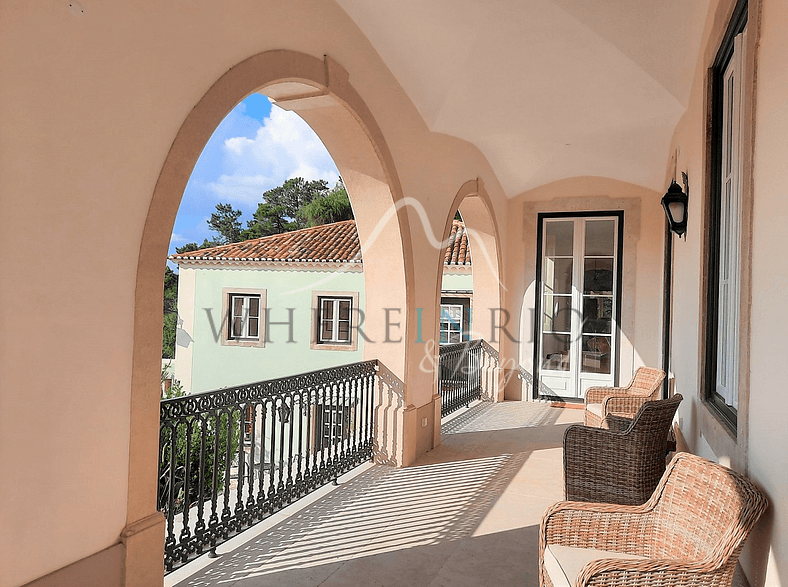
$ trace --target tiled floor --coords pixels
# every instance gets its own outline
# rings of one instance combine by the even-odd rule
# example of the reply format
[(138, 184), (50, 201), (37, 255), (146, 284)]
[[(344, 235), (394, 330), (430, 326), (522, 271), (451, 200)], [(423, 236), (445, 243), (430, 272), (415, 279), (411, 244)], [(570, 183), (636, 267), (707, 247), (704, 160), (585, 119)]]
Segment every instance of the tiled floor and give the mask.
[(220, 559), (201, 559), (167, 577), (167, 584), (180, 586), (226, 586), (231, 587), (302, 586), (475, 586), (537, 586), (537, 530), (543, 511), (561, 496), (561, 442), (566, 425), (582, 420), (582, 412), (523, 402), (508, 402), (500, 404), (481, 404), (462, 411), (443, 425), (443, 445), (425, 455), (415, 466), (401, 469), (373, 465), (332, 490), (328, 489), (288, 518), (272, 519), (246, 544), (228, 543)]

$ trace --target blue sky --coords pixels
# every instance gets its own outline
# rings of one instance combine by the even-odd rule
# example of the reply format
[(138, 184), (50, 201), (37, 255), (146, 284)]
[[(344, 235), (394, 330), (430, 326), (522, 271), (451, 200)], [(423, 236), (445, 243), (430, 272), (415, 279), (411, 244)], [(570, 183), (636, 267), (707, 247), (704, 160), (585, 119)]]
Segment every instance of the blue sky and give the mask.
[(309, 180), (325, 179), (332, 187), (339, 177), (336, 166), (320, 140), (305, 122), (295, 114), (272, 105), (266, 96), (252, 94), (236, 106), (219, 125), (206, 145), (191, 175), (183, 196), (171, 238), (169, 254), (175, 253), (175, 248), (189, 242), (202, 243), (204, 239), (214, 236), (206, 224), (217, 203), (229, 203), (244, 213), (241, 219), (244, 227), (261, 200), (262, 192), (280, 185), (288, 179), (300, 176)]

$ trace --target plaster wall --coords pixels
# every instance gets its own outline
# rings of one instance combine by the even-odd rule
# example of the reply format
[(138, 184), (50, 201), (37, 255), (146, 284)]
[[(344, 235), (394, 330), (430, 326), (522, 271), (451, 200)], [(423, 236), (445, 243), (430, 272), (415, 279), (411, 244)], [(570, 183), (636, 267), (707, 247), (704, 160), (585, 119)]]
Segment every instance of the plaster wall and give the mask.
[(687, 242), (675, 240), (673, 308), (672, 362), (677, 391), (686, 397), (679, 410), (678, 421), (690, 450), (743, 472), (758, 484), (770, 500), (770, 508), (749, 539), (740, 560), (751, 586), (788, 586), (788, 454), (782, 449), (788, 441), (788, 429), (782, 416), (785, 384), (779, 366), (784, 360), (788, 315), (784, 302), (788, 284), (788, 237), (784, 228), (788, 219), (788, 168), (785, 163), (788, 158), (788, 111), (785, 100), (788, 90), (788, 72), (785, 65), (785, 39), (788, 34), (788, 6), (779, 0), (750, 1), (749, 6), (745, 104), (751, 104), (745, 114), (745, 201), (742, 252), (742, 311), (746, 318), (740, 329), (739, 406), (736, 431), (729, 429), (702, 398), (700, 375), (704, 345), (702, 296), (707, 178), (706, 173), (706, 69), (713, 62), (735, 2), (721, 0), (713, 2), (707, 19), (702, 50), (689, 107), (674, 135), (674, 152), (678, 153), (678, 169), (688, 171), (691, 191)]
[[(178, 205), (177, 197), (149, 214), (152, 194), (177, 133), (193, 108), (223, 74), (250, 56), (276, 48), (297, 51), (321, 60), (327, 53), (349, 73), (349, 81), (377, 122), (397, 177), (346, 177), (348, 186), (385, 180), (422, 207), (405, 212), (414, 227), (402, 252), (404, 268), (393, 272), (384, 265), (368, 293), (406, 282), (411, 295), (405, 313), (403, 338), (390, 367), (407, 382), (406, 403), (418, 408), (433, 401), (432, 375), (418, 370), (425, 351), (409, 330), (416, 322), (416, 308), (425, 307), (424, 323), (434, 325), (442, 251), (430, 244), (427, 230), (439, 235), (458, 187), (471, 178), (482, 177), (500, 227), (505, 216), (505, 197), (487, 162), (473, 146), (450, 137), (432, 134), (374, 49), (342, 10), (329, 0), (279, 2), (246, 0), (226, 4), (197, 0), (186, 9), (171, 3), (88, 2), (83, 16), (73, 16), (66, 3), (8, 1), (0, 5), (0, 82), (4, 88), (0, 116), (3, 139), (0, 166), (3, 200), (1, 245), (16, 252), (3, 260), (0, 354), (3, 388), (0, 416), (0, 468), (19, 482), (0, 485), (0, 502), (14, 506), (3, 510), (0, 552), (13, 554), (13, 562), (0, 564), (0, 586), (24, 584), (120, 542), (123, 529), (155, 512), (156, 424), (161, 317), (158, 313), (167, 242)], [(145, 225), (162, 259), (138, 271)], [(147, 559), (159, 566), (155, 549), (146, 557), (126, 554), (124, 572), (127, 586), (143, 575), (134, 566)], [(173, 172), (161, 181), (186, 181), (197, 154), (172, 162)], [(244, 95), (231, 95), (207, 121), (219, 120)], [(48, 226), (46, 239), (31, 230), (31, 221)], [(413, 418), (403, 434), (420, 435)], [(416, 455), (415, 441), (402, 462), (412, 462)], [(354, 162), (333, 157), (351, 173)]]
[[(529, 373), (533, 372), (535, 292), (538, 213), (624, 210), (624, 223), (621, 312), (619, 365), (618, 372), (620, 382), (626, 385), (638, 365), (661, 366), (662, 259), (664, 220), (659, 194), (644, 188), (608, 179), (580, 177), (558, 182), (524, 193), (511, 202), (506, 244), (509, 276), (506, 309), (511, 314), (510, 333), (520, 341), (518, 363)], [(519, 380), (510, 377), (505, 391), (507, 399), (530, 399), (530, 385), (521, 386)]]
[[(753, 217), (753, 247), (751, 337), (751, 363), (749, 409), (748, 473), (764, 488), (772, 503), (772, 511), (755, 538), (763, 542), (747, 553), (747, 561), (759, 580), (763, 578), (763, 585), (788, 585), (788, 451), (783, 450), (788, 442), (788, 428), (782, 413), (786, 397), (786, 385), (780, 369), (776, 369), (785, 359), (788, 312), (784, 303), (788, 289), (788, 205), (788, 144), (785, 139), (788, 134), (788, 70), (785, 59), (785, 40), (788, 36), (788, 5), (778, 0), (764, 1), (758, 69), (754, 170), (755, 195)], [(765, 575), (760, 573), (760, 566), (768, 555)]]
[[(191, 387), (186, 390), (192, 392), (205, 391), (287, 376), (363, 360), (364, 339), (360, 336), (356, 350), (328, 350), (309, 347), (313, 329), (312, 290), (343, 292), (355, 292), (359, 294), (359, 307), (364, 312), (364, 275), (360, 272), (333, 273), (326, 271), (287, 270), (267, 270), (247, 268), (202, 268), (196, 270), (193, 329), (184, 339), (191, 344)], [(216, 336), (222, 320), (223, 288), (242, 288), (266, 290), (268, 316), (271, 323), (289, 322), (288, 308), (292, 308), (293, 342), (289, 342), (289, 324), (269, 324), (269, 339), (263, 348), (222, 345)], [(383, 320), (372, 311), (364, 320)], [(180, 362), (183, 347), (177, 345), (176, 363)]]
[(457, 273), (443, 272), (441, 289), (445, 291), (468, 291), (473, 290), (473, 277), (471, 272), (465, 273)]

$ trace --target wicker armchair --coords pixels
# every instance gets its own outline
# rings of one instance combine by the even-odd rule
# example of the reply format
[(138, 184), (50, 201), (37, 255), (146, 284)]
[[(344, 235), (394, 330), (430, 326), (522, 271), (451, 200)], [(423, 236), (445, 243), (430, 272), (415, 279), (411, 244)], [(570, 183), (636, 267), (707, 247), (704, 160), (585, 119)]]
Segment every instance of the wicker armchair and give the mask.
[(683, 398), (679, 393), (670, 399), (644, 402), (633, 420), (608, 415), (608, 429), (594, 428), (580, 425), (569, 426), (563, 435), (565, 500), (638, 505), (649, 499), (665, 471), (668, 435), (675, 412)]
[(590, 387), (586, 392), (584, 422), (586, 426), (601, 427), (606, 416), (612, 413), (632, 418), (646, 401), (660, 399), (660, 386), (665, 377), (663, 370), (645, 367), (640, 367), (627, 387), (620, 388), (614, 387)]
[(574, 502), (559, 502), (545, 512), (540, 529), (539, 560), (540, 586), (546, 587), (621, 586), (645, 586), (654, 587), (688, 585), (731, 585), (736, 564), (744, 542), (755, 523), (767, 507), (767, 500), (749, 480), (722, 466), (688, 453), (679, 453), (674, 458), (649, 501), (641, 506), (628, 506)]

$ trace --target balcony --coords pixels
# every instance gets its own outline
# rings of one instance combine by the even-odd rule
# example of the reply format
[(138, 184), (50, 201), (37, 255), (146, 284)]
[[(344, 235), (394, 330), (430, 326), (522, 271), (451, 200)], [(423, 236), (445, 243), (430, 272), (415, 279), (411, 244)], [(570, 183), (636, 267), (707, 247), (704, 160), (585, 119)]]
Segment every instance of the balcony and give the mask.
[(524, 402), (481, 402), (443, 419), (442, 444), (422, 457), (414, 466), (403, 468), (366, 464), (339, 478), (339, 487), (326, 486), (217, 548), (219, 558), (202, 557), (166, 576), (165, 586), (237, 585), (246, 587), (274, 585), (327, 586), (350, 585), (537, 585), (538, 527), (545, 508), (562, 497), (561, 470), (561, 444), (565, 427), (582, 420), (582, 411)]

